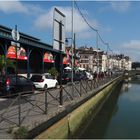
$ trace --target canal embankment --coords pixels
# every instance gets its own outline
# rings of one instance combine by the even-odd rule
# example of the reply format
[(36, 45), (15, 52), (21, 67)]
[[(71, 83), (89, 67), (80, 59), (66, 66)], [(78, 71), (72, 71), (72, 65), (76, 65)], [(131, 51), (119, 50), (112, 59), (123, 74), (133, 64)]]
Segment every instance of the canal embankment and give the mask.
[(140, 102), (140, 78), (138, 74), (137, 77), (132, 77), (129, 82), (125, 82), (117, 87), (117, 90), (113, 91), (110, 97), (104, 105), (103, 107), (95, 118), (90, 120), (89, 124), (86, 128), (83, 134), (79, 137), (77, 138), (84, 139), (140, 139), (140, 132), (139, 134), (140, 126), (140, 120), (139, 122), (140, 114), (140, 108), (139, 110)]
[[(92, 117), (95, 117), (102, 107), (107, 99), (108, 99), (111, 93), (122, 80), (122, 77), (119, 77), (114, 79), (102, 86), (95, 90), (89, 91), (93, 93), (86, 97), (87, 98), (82, 99), (78, 102), (74, 104), (72, 104), (66, 107), (64, 111), (61, 112), (61, 113), (39, 126), (30, 133), (32, 136), (38, 133), (39, 131), (39, 133), (36, 137), (35, 135), (35, 139), (44, 139), (52, 138), (50, 139), (57, 138), (59, 139), (64, 138), (74, 138), (75, 134), (79, 131), (82, 125), (84, 124), (91, 114), (92, 114)], [(43, 130), (43, 132), (40, 131)]]

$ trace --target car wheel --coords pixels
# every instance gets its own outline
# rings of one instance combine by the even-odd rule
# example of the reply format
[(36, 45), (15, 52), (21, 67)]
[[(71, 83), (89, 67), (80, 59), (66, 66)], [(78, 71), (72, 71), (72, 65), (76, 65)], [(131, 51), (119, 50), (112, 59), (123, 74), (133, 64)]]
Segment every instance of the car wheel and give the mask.
[(18, 96), (18, 94), (13, 87), (12, 89), (7, 92), (7, 96), (10, 97)]
[(47, 89), (48, 87), (46, 83), (44, 86), (44, 89)]
[(58, 83), (56, 83), (55, 86), (56, 89), (58, 87)]
[(33, 85), (32, 90), (33, 92), (31, 93), (34, 93), (36, 89), (35, 85)]

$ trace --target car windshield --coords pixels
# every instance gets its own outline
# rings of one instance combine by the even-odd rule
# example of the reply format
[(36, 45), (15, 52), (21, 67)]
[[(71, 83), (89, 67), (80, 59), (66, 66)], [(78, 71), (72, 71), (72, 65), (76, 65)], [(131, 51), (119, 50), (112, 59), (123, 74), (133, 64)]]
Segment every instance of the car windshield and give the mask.
[(31, 81), (35, 82), (39, 82), (42, 78), (42, 75), (34, 75), (31, 77)]
[(54, 79), (54, 77), (52, 75), (48, 74), (46, 74), (45, 77), (47, 79)]

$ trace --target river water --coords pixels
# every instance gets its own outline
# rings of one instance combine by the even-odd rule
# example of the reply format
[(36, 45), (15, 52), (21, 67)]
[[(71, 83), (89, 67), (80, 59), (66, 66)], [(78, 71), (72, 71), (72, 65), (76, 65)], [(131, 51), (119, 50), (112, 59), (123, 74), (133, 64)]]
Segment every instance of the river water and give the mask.
[(111, 96), (105, 104), (104, 106), (96, 118), (92, 119), (87, 127), (80, 137), (80, 138), (89, 139), (129, 139), (129, 138), (133, 139), (140, 138), (140, 79), (138, 78), (134, 78), (128, 83), (123, 83), (123, 85), (119, 85), (115, 91), (113, 92)]

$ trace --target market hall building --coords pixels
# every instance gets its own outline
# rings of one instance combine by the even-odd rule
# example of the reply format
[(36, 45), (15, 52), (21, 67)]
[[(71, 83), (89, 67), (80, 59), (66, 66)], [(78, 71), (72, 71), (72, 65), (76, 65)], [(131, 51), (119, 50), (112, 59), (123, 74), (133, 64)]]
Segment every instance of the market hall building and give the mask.
[[(60, 70), (60, 51), (58, 50), (53, 49), (53, 46), (50, 45), (42, 42), (37, 38), (31, 36), (20, 32), (20, 38), (18, 42), (14, 42), (14, 41), (11, 34), (12, 30), (10, 28), (0, 25), (0, 56), (4, 56), (6, 61), (7, 58), (17, 64), (17, 73), (20, 74), (24, 74), (29, 78), (31, 73), (44, 73), (49, 72), (47, 71), (53, 67), (55, 67), (59, 72)], [(67, 57), (67, 56), (64, 52), (62, 56), (63, 58), (63, 67), (64, 67), (69, 64)], [(11, 67), (7, 67), (6, 72), (6, 73), (10, 72)], [(14, 46), (18, 46), (16, 51), (16, 47)], [(17, 56), (16, 54), (17, 51)]]

